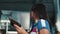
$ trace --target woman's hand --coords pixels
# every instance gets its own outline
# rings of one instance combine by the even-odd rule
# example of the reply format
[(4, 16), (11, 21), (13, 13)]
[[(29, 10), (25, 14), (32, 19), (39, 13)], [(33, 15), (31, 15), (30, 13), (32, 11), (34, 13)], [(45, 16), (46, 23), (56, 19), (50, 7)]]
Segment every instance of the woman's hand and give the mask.
[(28, 34), (23, 28), (18, 26), (19, 25), (14, 24), (14, 27), (18, 33), (19, 34)]

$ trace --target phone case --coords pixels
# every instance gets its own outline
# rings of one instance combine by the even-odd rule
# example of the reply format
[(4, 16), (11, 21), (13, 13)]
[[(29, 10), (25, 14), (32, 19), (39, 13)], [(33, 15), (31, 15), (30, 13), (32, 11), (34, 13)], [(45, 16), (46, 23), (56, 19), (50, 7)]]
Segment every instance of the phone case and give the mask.
[(21, 27), (21, 24), (20, 24), (14, 20), (10, 18), (9, 19), (10, 21), (12, 26), (14, 26), (14, 24), (19, 25), (17, 26)]

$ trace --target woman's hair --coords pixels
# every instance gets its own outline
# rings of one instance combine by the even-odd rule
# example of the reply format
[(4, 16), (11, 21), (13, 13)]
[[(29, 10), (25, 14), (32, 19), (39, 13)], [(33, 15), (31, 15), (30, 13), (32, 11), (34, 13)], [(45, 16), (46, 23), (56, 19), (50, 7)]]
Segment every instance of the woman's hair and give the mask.
[(36, 4), (34, 5), (33, 5), (31, 9), (35, 14), (37, 16), (34, 16), (40, 19), (47, 19), (48, 18), (46, 10), (46, 6), (42, 4)]
[(48, 21), (51, 27), (51, 25), (52, 25), (47, 13), (46, 8), (47, 7), (43, 4), (36, 4), (32, 6), (31, 11), (33, 11), (34, 12), (36, 16), (34, 16), (40, 19), (43, 19), (48, 20)]

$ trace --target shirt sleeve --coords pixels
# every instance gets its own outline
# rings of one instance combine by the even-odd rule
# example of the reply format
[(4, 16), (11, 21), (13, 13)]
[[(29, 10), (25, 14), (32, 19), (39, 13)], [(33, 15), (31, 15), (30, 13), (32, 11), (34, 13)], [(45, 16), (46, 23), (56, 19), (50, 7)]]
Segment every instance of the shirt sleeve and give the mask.
[(46, 28), (49, 32), (50, 30), (49, 22), (46, 20), (40, 19), (42, 20), (39, 20), (37, 25), (38, 31), (39, 33), (40, 30), (45, 28), (45, 30)]

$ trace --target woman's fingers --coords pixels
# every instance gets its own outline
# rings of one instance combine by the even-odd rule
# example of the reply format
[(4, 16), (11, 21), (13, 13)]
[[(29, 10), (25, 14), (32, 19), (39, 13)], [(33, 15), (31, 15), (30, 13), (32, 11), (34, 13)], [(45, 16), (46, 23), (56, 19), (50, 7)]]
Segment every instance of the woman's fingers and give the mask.
[(19, 30), (20, 27), (18, 25), (14, 24), (14, 27), (17, 27)]
[(16, 29), (18, 33), (23, 34), (28, 34), (24, 29), (15, 24), (14, 25), (15, 30)]
[(15, 29), (19, 32), (20, 32), (21, 28), (15, 24), (14, 25)]

